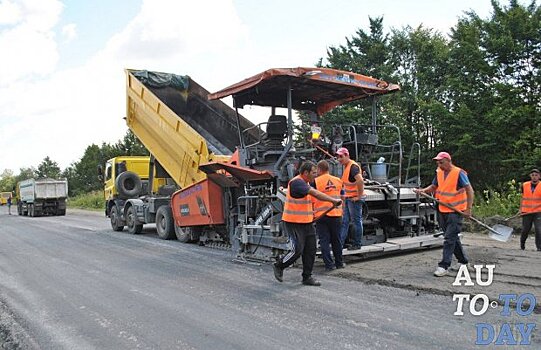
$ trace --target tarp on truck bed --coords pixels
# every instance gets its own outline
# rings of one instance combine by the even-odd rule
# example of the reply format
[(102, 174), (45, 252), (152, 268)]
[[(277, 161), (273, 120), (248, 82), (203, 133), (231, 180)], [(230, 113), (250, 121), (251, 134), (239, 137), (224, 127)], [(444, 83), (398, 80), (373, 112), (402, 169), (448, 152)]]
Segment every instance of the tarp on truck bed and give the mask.
[(165, 87), (169, 86), (183, 90), (188, 90), (189, 86), (189, 77), (170, 73), (155, 72), (143, 70), (138, 71), (133, 71), (133, 75), (139, 79), (142, 83), (149, 87)]
[[(235, 111), (221, 101), (209, 101), (207, 97), (209, 92), (188, 76), (143, 70), (130, 70), (129, 72), (141, 82), (179, 117), (188, 124), (206, 140), (210, 151), (216, 154), (230, 155), (234, 152), (239, 143), (236, 115)], [(257, 142), (259, 137), (257, 129), (253, 129), (245, 135), (247, 143)], [(254, 124), (240, 115), (241, 130), (252, 128)]]
[[(183, 188), (207, 177), (198, 167), (202, 163), (220, 160), (216, 155), (229, 155), (234, 152), (239, 142), (236, 112), (221, 101), (208, 101), (208, 92), (189, 77), (165, 73), (142, 71), (126, 70), (126, 84), (127, 99), (126, 122), (128, 126), (176, 183)], [(241, 129), (252, 128), (246, 135), (249, 142), (256, 142), (259, 130), (247, 119), (240, 117)]]

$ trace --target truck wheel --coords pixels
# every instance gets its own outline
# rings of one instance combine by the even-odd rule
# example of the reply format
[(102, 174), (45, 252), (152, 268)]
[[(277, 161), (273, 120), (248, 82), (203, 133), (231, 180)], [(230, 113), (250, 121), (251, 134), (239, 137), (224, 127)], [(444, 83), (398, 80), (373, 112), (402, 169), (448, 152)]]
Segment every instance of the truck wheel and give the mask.
[(161, 205), (163, 206), (159, 207), (156, 213), (156, 225), (158, 236), (162, 239), (166, 240), (170, 240), (176, 238), (175, 233), (172, 211), (170, 207), (165, 205)]
[(113, 230), (119, 232), (123, 230), (125, 225), (121, 225), (120, 217), (120, 213), (118, 208), (115, 204), (111, 209), (110, 214), (110, 218), (111, 226)]
[(138, 197), (142, 191), (142, 182), (139, 176), (135, 172), (127, 171), (122, 173), (116, 178), (115, 183), (119, 196), (123, 199), (134, 198)]
[(139, 224), (137, 220), (133, 206), (130, 206), (127, 211), (126, 217), (126, 221), (128, 229), (129, 234), (137, 234), (141, 233), (143, 226), (143, 224)]
[(60, 216), (65, 216), (66, 214), (66, 209), (58, 209), (57, 212), (57, 214), (55, 215)]
[(201, 232), (201, 228), (197, 227), (180, 227), (176, 225), (174, 225), (176, 237), (180, 242), (185, 243), (193, 242), (199, 240), (199, 239)]

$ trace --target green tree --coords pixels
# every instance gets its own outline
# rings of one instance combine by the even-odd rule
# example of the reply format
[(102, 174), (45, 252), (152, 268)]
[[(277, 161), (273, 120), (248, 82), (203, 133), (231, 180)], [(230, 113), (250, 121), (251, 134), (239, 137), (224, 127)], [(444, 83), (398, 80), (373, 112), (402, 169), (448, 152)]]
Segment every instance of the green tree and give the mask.
[(128, 130), (124, 136), (122, 140), (118, 141), (113, 147), (116, 155), (139, 155), (137, 156), (149, 155), (149, 152), (131, 130)]
[(24, 180), (33, 178), (37, 177), (37, 172), (35, 168), (33, 167), (29, 167), (27, 168), (20, 168), (19, 173), (15, 178), (16, 178), (16, 182), (19, 182)]
[(97, 169), (98, 165), (102, 165), (109, 159), (117, 155), (118, 151), (112, 146), (106, 143), (104, 143), (100, 146), (93, 144), (87, 147), (81, 159), (78, 161), (70, 165), (63, 173), (70, 183), (70, 194), (76, 195), (101, 189), (101, 184), (98, 178)]
[(452, 30), (450, 46), (451, 50), (450, 70), (447, 83), (450, 97), (447, 105), (450, 112), (449, 118), (441, 122), (440, 129), (447, 131), (442, 136), (441, 144), (454, 153), (477, 184), (483, 188), (504, 186), (510, 180), (531, 166), (538, 165), (541, 154), (538, 147), (541, 137), (540, 112), (541, 108), (540, 101), (541, 78), (539, 74), (541, 51), (541, 9), (533, 2), (528, 6), (523, 6), (512, 0), (504, 9), (496, 1), (492, 2), (493, 12), (490, 18), (482, 19), (472, 12), (466, 14)]
[(0, 176), (0, 192), (10, 192), (14, 190), (16, 183), (16, 179), (14, 175), (12, 170), (8, 169), (5, 169)]
[(401, 85), (401, 92), (392, 96), (388, 103), (393, 112), (388, 121), (397, 125), (402, 131), (404, 145), (408, 146), (415, 142), (419, 142), (428, 157), (433, 153), (440, 138), (440, 133), (437, 126), (438, 121), (447, 117), (448, 111), (444, 104), (446, 97), (445, 79), (448, 71), (449, 50), (446, 39), (438, 32), (420, 26), (415, 29), (409, 26), (401, 29), (394, 29), (390, 42), (391, 64), (393, 72), (393, 81)]
[[(379, 17), (375, 18), (369, 17), (370, 27), (369, 33), (362, 29), (358, 29), (352, 37), (346, 39), (346, 45), (330, 46), (327, 51), (327, 67), (341, 70), (350, 71), (384, 80), (390, 79), (391, 68), (389, 65), (389, 40), (388, 35), (384, 33), (383, 21), (383, 17)], [(371, 114), (372, 100), (362, 100), (339, 107), (325, 115), (324, 119), (329, 123), (356, 123), (371, 124)]]
[(97, 171), (98, 165), (103, 166), (107, 160), (117, 156), (126, 155), (148, 155), (149, 153), (139, 140), (135, 136), (132, 132), (128, 130), (122, 139), (113, 145), (103, 142), (101, 146), (94, 144), (87, 147), (83, 155), (79, 161), (73, 163), (63, 171), (63, 176), (67, 178), (69, 182), (70, 195), (77, 195), (102, 189), (102, 183), (99, 181)]
[(384, 33), (383, 17), (379, 17), (375, 18), (369, 17), (370, 31), (367, 32), (362, 29), (358, 29), (352, 38), (346, 38), (346, 45), (341, 45), (337, 47), (331, 46), (327, 51), (327, 59), (330, 67), (355, 72), (385, 80), (390, 78), (391, 71), (388, 62), (390, 54), (388, 47), (389, 35)]
[[(354, 37), (347, 39), (347, 45), (329, 48), (327, 59), (331, 68), (350, 70), (401, 85), (401, 91), (393, 95), (382, 97), (378, 105), (378, 124), (388, 125), (393, 124), (400, 128), (403, 147), (407, 155), (413, 142), (420, 142), (426, 155), (432, 153), (439, 136), (435, 120), (447, 117), (448, 111), (443, 102), (446, 98), (445, 77), (447, 70), (449, 51), (445, 38), (439, 33), (421, 26), (415, 29), (408, 27), (393, 30), (391, 35), (383, 33), (383, 18), (370, 19), (370, 34), (359, 28)], [(324, 117), (338, 123), (359, 122), (369, 125), (371, 112), (371, 100), (346, 104)], [(379, 135), (380, 143), (390, 143), (395, 141), (397, 133), (386, 133), (383, 129)], [(423, 171), (432, 174), (434, 168), (428, 167)]]
[(47, 155), (40, 164), (39, 164), (37, 168), (36, 175), (40, 178), (51, 178), (56, 179), (60, 177), (61, 171), (61, 170), (56, 162), (50, 159)]

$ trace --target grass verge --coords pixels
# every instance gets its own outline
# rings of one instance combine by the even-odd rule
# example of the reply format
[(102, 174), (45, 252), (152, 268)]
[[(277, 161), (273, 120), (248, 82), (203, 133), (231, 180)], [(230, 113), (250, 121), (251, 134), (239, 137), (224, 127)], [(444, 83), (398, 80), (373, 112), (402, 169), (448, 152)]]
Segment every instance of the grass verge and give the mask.
[(104, 206), (104, 199), (102, 191), (95, 191), (89, 193), (77, 195), (69, 198), (68, 203), (68, 208), (77, 208), (91, 210), (103, 210)]

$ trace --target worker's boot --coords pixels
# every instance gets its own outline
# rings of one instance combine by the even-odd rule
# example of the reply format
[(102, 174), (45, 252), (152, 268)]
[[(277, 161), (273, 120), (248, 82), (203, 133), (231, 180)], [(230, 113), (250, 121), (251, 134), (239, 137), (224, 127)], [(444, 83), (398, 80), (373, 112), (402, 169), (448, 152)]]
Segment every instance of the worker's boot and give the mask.
[(275, 278), (280, 282), (283, 282), (283, 268), (279, 267), (276, 263), (274, 264), (273, 265), (273, 269)]
[(313, 278), (314, 277), (310, 277), (306, 279), (303, 279), (302, 284), (312, 286), (321, 286), (321, 283)]

